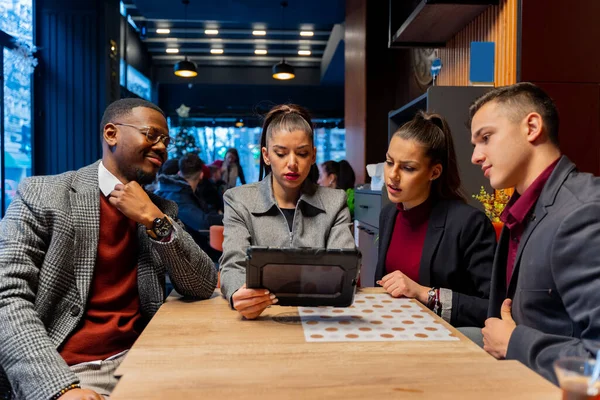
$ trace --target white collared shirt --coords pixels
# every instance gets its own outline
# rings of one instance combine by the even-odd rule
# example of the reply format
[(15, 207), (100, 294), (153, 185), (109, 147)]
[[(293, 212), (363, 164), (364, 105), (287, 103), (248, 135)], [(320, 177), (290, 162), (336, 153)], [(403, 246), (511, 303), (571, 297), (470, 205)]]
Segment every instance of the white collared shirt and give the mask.
[(122, 182), (117, 178), (109, 171), (106, 168), (100, 160), (98, 172), (98, 177), (99, 187), (104, 196), (108, 197), (113, 190), (117, 184), (122, 184)]

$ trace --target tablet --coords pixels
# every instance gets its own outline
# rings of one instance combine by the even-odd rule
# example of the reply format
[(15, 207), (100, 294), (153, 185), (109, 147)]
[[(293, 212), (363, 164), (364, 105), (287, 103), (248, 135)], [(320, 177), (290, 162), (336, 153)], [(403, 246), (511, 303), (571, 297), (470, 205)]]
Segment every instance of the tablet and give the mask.
[(247, 249), (246, 266), (246, 284), (248, 288), (265, 288), (278, 297), (277, 305), (286, 306), (324, 306), (349, 307), (353, 302), (360, 270), (361, 260), (361, 252), (357, 249), (292, 248), (281, 248), (252, 246)]

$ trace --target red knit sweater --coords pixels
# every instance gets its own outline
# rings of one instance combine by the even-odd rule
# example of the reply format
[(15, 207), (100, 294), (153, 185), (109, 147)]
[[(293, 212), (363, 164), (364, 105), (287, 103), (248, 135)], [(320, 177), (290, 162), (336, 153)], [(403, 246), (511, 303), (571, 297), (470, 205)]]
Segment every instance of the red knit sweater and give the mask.
[(139, 335), (143, 326), (142, 322), (137, 284), (137, 223), (126, 217), (109, 203), (101, 193), (100, 222), (99, 239), (96, 263), (90, 289), (88, 303), (78, 329), (69, 337), (60, 350), (61, 355), (69, 366), (89, 361), (102, 360), (130, 348)]

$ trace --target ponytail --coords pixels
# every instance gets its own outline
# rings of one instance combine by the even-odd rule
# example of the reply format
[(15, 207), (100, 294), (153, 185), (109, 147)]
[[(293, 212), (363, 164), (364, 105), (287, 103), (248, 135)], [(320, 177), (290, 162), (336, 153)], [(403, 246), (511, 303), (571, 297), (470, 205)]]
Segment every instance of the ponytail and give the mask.
[(442, 174), (432, 183), (432, 191), (438, 198), (445, 199), (457, 199), (466, 202), (466, 198), (462, 189), (461, 183), (451, 131), (445, 119), (440, 114), (431, 114), (419, 111), (413, 119), (405, 124), (396, 131), (393, 136), (397, 136), (407, 140), (411, 139), (416, 141), (426, 148), (426, 154), (430, 159), (432, 165), (439, 163), (442, 167)]

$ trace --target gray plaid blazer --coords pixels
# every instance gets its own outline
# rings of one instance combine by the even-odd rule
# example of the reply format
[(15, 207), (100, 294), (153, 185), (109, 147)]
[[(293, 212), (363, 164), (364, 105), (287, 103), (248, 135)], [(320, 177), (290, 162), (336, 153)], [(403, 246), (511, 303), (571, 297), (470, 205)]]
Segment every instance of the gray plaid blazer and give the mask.
[[(100, 220), (100, 190), (98, 184), (98, 162), (84, 168), (59, 175), (34, 177), (24, 180), (0, 224), (0, 393), (5, 397), (10, 397), (10, 382), (14, 397), (29, 399), (49, 399), (63, 388), (78, 381), (57, 350), (69, 335), (75, 331), (84, 313), (96, 261)], [(154, 315), (164, 300), (165, 270), (169, 274), (176, 290), (184, 295), (199, 298), (209, 298), (214, 291), (217, 279), (214, 264), (182, 227), (176, 224), (174, 239), (169, 242), (159, 242), (149, 239), (144, 226), (138, 225), (138, 286), (142, 316), (148, 320)], [(166, 214), (176, 221), (177, 204), (149, 193), (150, 198)]]
[(306, 182), (297, 205), (291, 233), (287, 220), (277, 205), (273, 195), (271, 174), (259, 182), (241, 186), (227, 190), (224, 195), (224, 232), (223, 253), (220, 260), (221, 272), (221, 291), (231, 305), (231, 297), (246, 281), (245, 263), (247, 248), (252, 245), (260, 246), (285, 247), (355, 248), (351, 227), (351, 219), (346, 201), (346, 195), (343, 190), (320, 187)]

